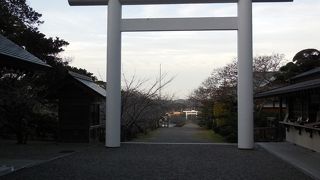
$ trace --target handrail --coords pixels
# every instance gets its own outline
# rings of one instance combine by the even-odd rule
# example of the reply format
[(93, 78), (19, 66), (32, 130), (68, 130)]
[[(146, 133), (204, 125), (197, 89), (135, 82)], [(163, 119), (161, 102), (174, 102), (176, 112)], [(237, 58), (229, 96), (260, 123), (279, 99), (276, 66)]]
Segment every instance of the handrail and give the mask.
[(320, 136), (320, 128), (316, 128), (312, 126), (317, 125), (319, 124), (320, 126), (320, 122), (318, 123), (311, 123), (303, 125), (297, 123), (287, 122), (281, 121), (278, 123), (285, 125), (288, 132), (289, 132), (289, 126), (294, 127), (299, 130), (299, 134), (301, 135), (301, 129), (305, 129), (306, 132), (310, 133), (310, 138), (314, 137), (313, 136), (313, 131), (319, 132), (318, 133)]
[(306, 129), (310, 129), (318, 131), (320, 131), (320, 128), (316, 128), (312, 126), (314, 125), (316, 125), (320, 124), (320, 123), (311, 123), (303, 125), (296, 123), (288, 122), (280, 121), (279, 123), (292, 126), (297, 127), (305, 128)]

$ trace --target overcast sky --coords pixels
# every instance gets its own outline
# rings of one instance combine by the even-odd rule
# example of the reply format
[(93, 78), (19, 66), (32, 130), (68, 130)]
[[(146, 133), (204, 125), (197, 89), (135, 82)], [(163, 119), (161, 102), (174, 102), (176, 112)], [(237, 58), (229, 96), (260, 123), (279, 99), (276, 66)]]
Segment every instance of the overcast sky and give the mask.
[[(161, 63), (163, 72), (168, 73), (168, 77), (175, 77), (174, 81), (163, 91), (167, 93), (174, 94), (176, 98), (185, 98), (209, 76), (213, 69), (223, 66), (237, 56), (237, 31), (205, 31), (203, 32), (155, 32), (123, 33), (122, 42), (122, 71), (128, 79), (134, 75), (139, 79), (149, 79), (154, 82), (159, 76), (159, 67)], [(106, 24), (107, 7), (103, 6), (85, 7), (69, 7), (67, 0), (46, 1), (42, 0), (28, 0), (29, 5), (44, 16), (42, 18), (45, 22), (39, 29), (48, 36), (59, 37), (71, 43), (61, 55), (72, 59), (71, 65), (86, 69), (102, 80), (106, 79)], [(260, 3), (253, 6), (254, 55), (269, 55), (273, 53), (283, 53), (289, 61), (299, 51), (306, 48), (313, 48), (320, 49), (320, 0), (296, 0), (292, 3)], [(220, 4), (200, 5), (178, 5), (138, 6), (123, 6), (123, 18), (191, 17), (237, 16), (237, 4)]]

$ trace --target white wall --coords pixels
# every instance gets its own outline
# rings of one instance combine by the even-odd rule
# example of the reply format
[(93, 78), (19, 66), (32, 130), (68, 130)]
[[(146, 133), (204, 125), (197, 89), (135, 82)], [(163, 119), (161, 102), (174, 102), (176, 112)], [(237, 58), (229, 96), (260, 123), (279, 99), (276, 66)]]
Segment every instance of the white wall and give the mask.
[(299, 134), (299, 130), (295, 129), (294, 127), (290, 127), (289, 133), (287, 130), (286, 133), (286, 139), (287, 141), (304, 147), (315, 151), (320, 152), (320, 137), (318, 132), (314, 131), (313, 132), (313, 136), (314, 137), (310, 138), (310, 133), (305, 131), (305, 129), (302, 129), (301, 132), (300, 136)]

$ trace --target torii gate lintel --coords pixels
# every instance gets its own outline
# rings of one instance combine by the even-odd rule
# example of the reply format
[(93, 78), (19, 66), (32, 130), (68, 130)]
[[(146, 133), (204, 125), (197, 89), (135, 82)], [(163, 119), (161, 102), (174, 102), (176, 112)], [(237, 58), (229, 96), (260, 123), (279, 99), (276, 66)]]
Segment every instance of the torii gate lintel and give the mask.
[[(238, 30), (238, 149), (254, 149), (253, 124), (253, 92), (252, 61), (253, 57), (252, 42), (252, 2), (291, 2), (294, 0), (69, 0), (69, 5), (108, 5), (107, 54), (107, 77), (106, 120), (106, 147), (120, 147), (120, 140), (121, 94), (121, 32), (142, 31), (175, 31), (226, 30)], [(238, 3), (238, 17), (232, 17), (195, 18), (165, 18), (143, 19), (122, 19), (122, 5), (136, 5), (159, 4), (188, 4), (190, 3)]]
[[(119, 0), (122, 5), (148, 5), (167, 4), (200, 4), (219, 3), (237, 3), (240, 1), (238, 0)], [(110, 0), (68, 0), (70, 5), (73, 6), (90, 6), (94, 5), (98, 6), (103, 5), (108, 5)], [(252, 0), (253, 3), (257, 3), (276, 2), (291, 2), (294, 0)]]

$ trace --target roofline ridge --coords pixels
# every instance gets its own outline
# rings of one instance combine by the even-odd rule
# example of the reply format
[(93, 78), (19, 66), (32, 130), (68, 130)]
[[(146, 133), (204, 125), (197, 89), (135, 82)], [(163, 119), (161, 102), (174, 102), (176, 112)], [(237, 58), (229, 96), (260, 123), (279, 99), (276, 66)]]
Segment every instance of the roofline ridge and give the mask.
[(82, 79), (87, 81), (94, 82), (92, 78), (88, 76), (82, 74), (69, 70), (68, 69), (68, 73), (73, 77)]

